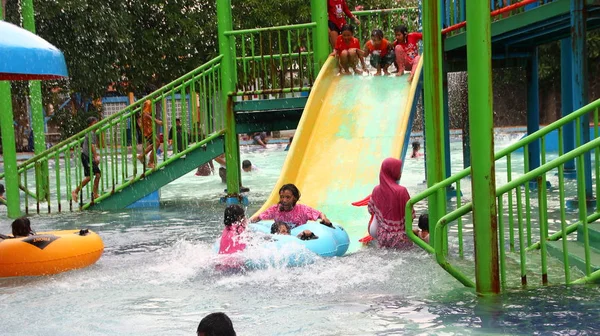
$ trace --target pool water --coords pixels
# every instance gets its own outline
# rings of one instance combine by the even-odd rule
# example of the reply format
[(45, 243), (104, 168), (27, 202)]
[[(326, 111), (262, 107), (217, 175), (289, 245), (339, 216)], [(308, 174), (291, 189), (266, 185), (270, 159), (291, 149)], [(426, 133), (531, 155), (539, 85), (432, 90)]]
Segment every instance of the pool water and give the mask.
[[(509, 292), (495, 298), (478, 298), (471, 289), (466, 289), (439, 267), (429, 255), (417, 249), (410, 251), (395, 251), (367, 248), (341, 258), (317, 259), (315, 263), (304, 267), (291, 268), (275, 267), (242, 273), (224, 274), (214, 270), (217, 259), (212, 246), (222, 230), (223, 205), (217, 204), (224, 188), (218, 176), (197, 177), (191, 172), (162, 189), (162, 206), (157, 209), (137, 209), (108, 212), (75, 212), (31, 217), (36, 231), (88, 227), (102, 235), (106, 248), (99, 262), (88, 268), (46, 277), (0, 279), (0, 316), (3, 322), (1, 335), (193, 335), (201, 318), (210, 312), (223, 311), (231, 317), (238, 335), (514, 335), (549, 334), (587, 335), (600, 334), (600, 290), (599, 286), (547, 287)], [(251, 188), (249, 214), (253, 213), (267, 197), (274, 186), (286, 155), (283, 145), (270, 145), (267, 150), (250, 147), (242, 147), (242, 159), (250, 159), (260, 170), (244, 174), (244, 185)], [(423, 160), (406, 159), (402, 182), (414, 194), (425, 189)], [(460, 143), (452, 143), (453, 171), (461, 170)], [(496, 146), (503, 147), (517, 138), (505, 137)], [(9, 232), (9, 221), (4, 222), (2, 232)]]

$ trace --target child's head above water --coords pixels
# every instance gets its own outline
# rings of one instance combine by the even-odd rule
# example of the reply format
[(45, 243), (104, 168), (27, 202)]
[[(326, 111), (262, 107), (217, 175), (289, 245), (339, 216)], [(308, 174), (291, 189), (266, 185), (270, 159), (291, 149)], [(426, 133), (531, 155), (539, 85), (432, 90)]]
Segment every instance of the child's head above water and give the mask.
[(235, 223), (243, 221), (245, 217), (245, 213), (243, 208), (240, 205), (234, 204), (227, 206), (224, 212), (224, 225), (226, 226), (230, 226)]
[(252, 164), (250, 160), (244, 160), (242, 163), (242, 168), (244, 172), (250, 172), (252, 169)]
[(279, 191), (280, 201), (279, 200), (280, 207), (280, 211), (291, 211), (296, 204), (299, 199), (301, 195), (299, 189), (293, 184), (286, 184), (281, 187)]
[(419, 216), (418, 225), (419, 229), (423, 231), (429, 232), (429, 225), (428, 218), (428, 214), (423, 214)]
[(280, 221), (276, 221), (271, 227), (271, 232), (272, 234), (276, 234), (289, 235), (290, 233), (290, 229), (289, 225), (285, 223)]
[(418, 151), (420, 148), (421, 147), (420, 142), (416, 141), (415, 140), (412, 144), (413, 151)]
[(33, 233), (32, 229), (31, 231), (30, 220), (26, 217), (22, 217), (13, 221), (11, 225), (13, 237), (26, 237)]

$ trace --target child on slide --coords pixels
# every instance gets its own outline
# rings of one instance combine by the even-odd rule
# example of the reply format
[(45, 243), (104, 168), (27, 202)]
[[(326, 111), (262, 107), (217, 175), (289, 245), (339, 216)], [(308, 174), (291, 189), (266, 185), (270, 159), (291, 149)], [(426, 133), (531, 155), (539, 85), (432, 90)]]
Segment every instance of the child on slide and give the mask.
[(341, 34), (337, 39), (334, 50), (330, 55), (338, 58), (339, 66), (339, 74), (350, 74), (349, 68), (351, 67), (355, 74), (362, 74), (362, 71), (357, 68), (359, 60), (362, 66), (366, 71), (366, 65), (364, 59), (364, 54), (360, 47), (360, 43), (358, 39), (354, 37), (354, 30), (352, 26), (348, 25), (344, 25), (341, 30)]
[(422, 33), (408, 33), (408, 29), (405, 25), (401, 25), (394, 28), (395, 38), (396, 38), (393, 44), (396, 66), (398, 71), (396, 75), (399, 76), (403, 75), (405, 70), (412, 71), (407, 81), (411, 82), (414, 76), (414, 72), (419, 61), (418, 47), (418, 43), (422, 38)]
[(391, 45), (388, 40), (384, 38), (382, 30), (377, 29), (372, 31), (371, 38), (365, 45), (364, 50), (364, 57), (371, 55), (370, 61), (370, 65), (376, 69), (375, 76), (380, 76), (382, 71), (385, 75), (389, 75), (388, 68), (394, 61), (394, 55), (391, 51)]

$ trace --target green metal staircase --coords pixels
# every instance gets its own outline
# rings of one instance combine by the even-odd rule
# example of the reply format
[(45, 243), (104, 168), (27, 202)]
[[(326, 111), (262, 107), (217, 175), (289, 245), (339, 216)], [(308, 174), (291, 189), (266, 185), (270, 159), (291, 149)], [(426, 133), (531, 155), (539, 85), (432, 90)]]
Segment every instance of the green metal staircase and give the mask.
[[(585, 156), (590, 155), (592, 159), (592, 175), (595, 195), (600, 191), (600, 132), (599, 119), (600, 99), (545, 127), (495, 154), (496, 166), (506, 168), (506, 174), (496, 173), (498, 252), (501, 289), (531, 285), (531, 277), (539, 277), (540, 284), (576, 284), (600, 281), (600, 224), (595, 222), (600, 218), (600, 204), (591, 200), (582, 203), (577, 200), (585, 200)], [(406, 232), (418, 246), (435, 255), (437, 262), (454, 277), (466, 286), (474, 287), (474, 244), (472, 216), (472, 203), (459, 197), (447, 210), (446, 214), (436, 223), (430, 223), (434, 239), (429, 246), (412, 232), (413, 220), (410, 215), (406, 216)], [(458, 194), (470, 195), (470, 167), (410, 198), (406, 208), (407, 214), (412, 214), (412, 209), (427, 209), (427, 197), (454, 185)], [(575, 149), (567, 153), (563, 151), (563, 128), (572, 122), (576, 124)], [(541, 146), (541, 166), (532, 170), (528, 168), (529, 154), (529, 145), (538, 140)], [(545, 140), (551, 131), (558, 131), (559, 153), (546, 153)], [(575, 181), (564, 179), (564, 164), (576, 160), (577, 176)], [(592, 128), (591, 141), (582, 144), (582, 132), (589, 132), (588, 127)], [(576, 208), (568, 208), (567, 200), (575, 201)], [(551, 179), (556, 186), (549, 188), (546, 182)], [(589, 125), (584, 120), (593, 120)], [(554, 255), (560, 262), (553, 258), (547, 258)]]
[[(18, 166), (19, 181), (26, 213), (48, 211), (80, 208), (85, 209), (108, 209), (123, 208), (224, 152), (223, 138), (224, 121), (222, 104), (219, 98), (220, 85), (221, 55), (105, 119), (26, 161)], [(137, 119), (145, 100), (152, 101), (152, 116), (163, 121), (162, 128), (165, 142), (170, 131), (175, 129), (175, 118), (181, 118), (183, 144), (177, 144), (177, 136), (173, 137), (173, 151), (169, 157), (167, 149), (156, 159), (157, 165), (151, 168), (135, 159), (142, 149), (152, 145), (166, 149), (165, 144), (158, 144), (159, 129), (154, 127), (152, 140), (145, 140), (138, 131)], [(81, 203), (71, 198), (71, 193), (84, 177), (81, 161), (81, 145), (86, 137), (90, 138), (93, 132), (96, 136), (102, 174), (99, 187), (99, 197), (93, 200), (91, 196), (92, 181), (82, 191)], [(50, 166), (47, 176), (43, 166)]]

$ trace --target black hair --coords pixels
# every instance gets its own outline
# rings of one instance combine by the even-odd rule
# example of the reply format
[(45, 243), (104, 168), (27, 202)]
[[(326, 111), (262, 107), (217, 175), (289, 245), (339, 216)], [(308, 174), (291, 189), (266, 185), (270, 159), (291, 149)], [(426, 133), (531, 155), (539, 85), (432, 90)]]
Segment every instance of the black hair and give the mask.
[(271, 234), (275, 234), (279, 233), (279, 227), (282, 225), (286, 226), (288, 232), (288, 234), (291, 230), (290, 226), (286, 223), (281, 221), (276, 221), (272, 224), (271, 229)]
[(295, 198), (296, 198), (296, 202), (299, 200), (301, 195), (299, 189), (293, 184), (285, 184), (280, 188), (279, 193), (280, 194), (284, 191), (290, 191)]
[(420, 142), (416, 141), (415, 140), (412, 144), (412, 148), (415, 149), (420, 148), (421, 144), (420, 146)]
[(88, 117), (87, 120), (87, 124), (90, 125), (93, 123), (98, 121), (99, 120), (95, 117)]
[(294, 137), (292, 135), (289, 139), (290, 144), (292, 142)]
[(232, 205), (227, 206), (224, 212), (224, 225), (226, 226), (230, 226), (234, 223), (243, 220), (243, 219), (245, 215), (244, 209), (239, 205), (235, 204), (230, 204)]
[(405, 43), (407, 40), (408, 28), (404, 25), (399, 25), (394, 28), (394, 33), (402, 33), (404, 37)]
[(341, 33), (345, 31), (350, 31), (353, 35), (354, 33), (354, 27), (352, 25), (346, 24), (344, 25), (343, 25), (340, 31)]
[(252, 165), (250, 160), (244, 160), (242, 163), (242, 167), (245, 168), (250, 168)]
[(3, 184), (0, 184), (0, 195), (4, 194), (5, 192), (5, 188)]
[(203, 318), (200, 322), (197, 329), (197, 335), (203, 334), (205, 336), (237, 336), (235, 331), (231, 320), (226, 314), (221, 312), (212, 313)]
[(372, 37), (378, 37), (379, 39), (383, 39), (383, 31), (379, 29), (376, 29), (372, 31), (371, 36)]
[(26, 237), (35, 233), (31, 230), (30, 221), (27, 217), (22, 217), (13, 221), (11, 225), (13, 237)]
[(419, 229), (423, 230), (421, 231), (425, 231), (429, 232), (429, 227), (428, 214), (423, 214), (419, 216), (418, 225)]
[(395, 27), (394, 30), (395, 33), (403, 33), (401, 34), (406, 35), (408, 32), (408, 28), (404, 25), (399, 25)]

